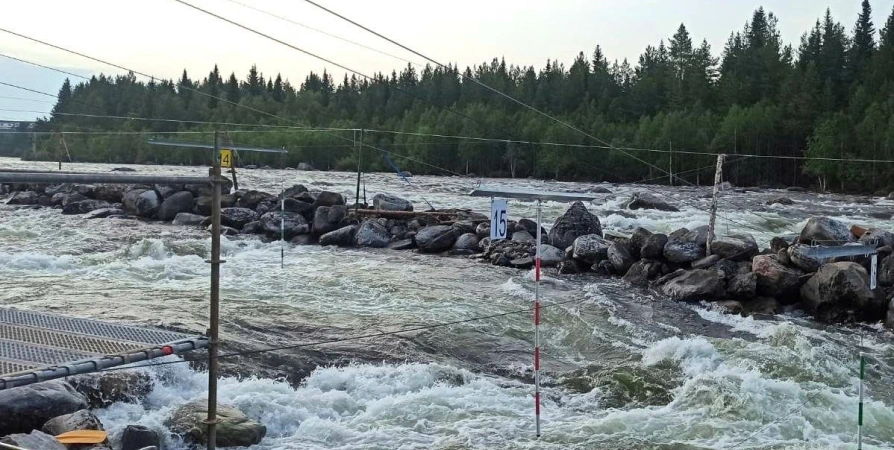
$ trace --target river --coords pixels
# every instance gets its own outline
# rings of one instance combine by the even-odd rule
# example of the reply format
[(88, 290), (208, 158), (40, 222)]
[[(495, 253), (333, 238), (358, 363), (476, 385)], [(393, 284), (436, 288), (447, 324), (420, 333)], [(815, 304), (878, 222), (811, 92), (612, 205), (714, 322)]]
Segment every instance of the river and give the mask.
[[(466, 448), (583, 449), (856, 449), (858, 393), (858, 351), (868, 352), (864, 448), (894, 448), (894, 338), (878, 324), (824, 327), (795, 311), (760, 319), (726, 315), (705, 304), (676, 304), (648, 290), (631, 288), (622, 282), (588, 275), (560, 277), (548, 271), (544, 280), (543, 355), (544, 374), (543, 437), (534, 438), (532, 380), (532, 316), (522, 313), (410, 333), (311, 346), (226, 363), (219, 396), (267, 426), (269, 433), (257, 449)], [(467, 259), (382, 250), (285, 246), (284, 267), (280, 267), (280, 242), (266, 243), (255, 237), (223, 238), (221, 327), (226, 349), (244, 349), (320, 342), (528, 309), (533, 298), (533, 272), (496, 267)], [(210, 238), (202, 230), (129, 220), (88, 220), (49, 209), (19, 209), (0, 204), (0, 305), (200, 333), (207, 327)], [(823, 214), (849, 222), (894, 229), (893, 221), (872, 218), (893, 210), (894, 202), (879, 198), (760, 190), (725, 192), (719, 207), (719, 233), (750, 232), (764, 247), (772, 236), (798, 232), (810, 215)], [(608, 230), (628, 232), (637, 226), (664, 231), (707, 224), (710, 188), (603, 184), (611, 191), (587, 205)], [(422, 207), (489, 209), (489, 199), (467, 196), (477, 182), (549, 190), (588, 191), (594, 184), (417, 176), (408, 187), (392, 174), (366, 174), (366, 195), (390, 191)], [(183, 363), (145, 369), (156, 379), (156, 387), (143, 404), (118, 403), (96, 413), (115, 437), (129, 424), (138, 423), (165, 433), (162, 421), (175, 406), (206, 395), (207, 376)], [(240, 186), (273, 192), (295, 184), (339, 192), (352, 200), (356, 173), (248, 170), (240, 172)], [(658, 192), (680, 207), (680, 212), (621, 211), (624, 200), (637, 189)], [(140, 173), (207, 175), (203, 167), (133, 166)], [(0, 158), (0, 168), (55, 169), (55, 164)], [(510, 200), (511, 218), (534, 217), (534, 204)], [(546, 201), (543, 219), (550, 224), (568, 205)], [(108, 172), (110, 164), (66, 164), (65, 170)], [(763, 205), (774, 194), (795, 199), (795, 206)], [(183, 448), (183, 444), (165, 436), (170, 448)]]

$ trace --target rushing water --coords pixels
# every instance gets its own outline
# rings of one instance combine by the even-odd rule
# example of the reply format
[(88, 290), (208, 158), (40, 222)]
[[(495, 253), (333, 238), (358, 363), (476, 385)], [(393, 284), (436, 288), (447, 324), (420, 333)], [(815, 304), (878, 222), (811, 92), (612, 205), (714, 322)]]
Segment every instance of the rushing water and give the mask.
[[(260, 449), (375, 448), (588, 448), (709, 449), (856, 448), (858, 342), (868, 354), (864, 448), (894, 448), (894, 350), (891, 333), (872, 323), (860, 328), (819, 326), (796, 312), (760, 319), (726, 315), (705, 304), (678, 304), (618, 281), (586, 276), (560, 277), (548, 272), (543, 287), (545, 308), (543, 329), (544, 375), (543, 437), (534, 439), (531, 373), (532, 327), (530, 314), (523, 313), (403, 334), (313, 346), (226, 363), (219, 396), (269, 428)], [(251, 237), (224, 238), (222, 278), (222, 331), (227, 349), (242, 349), (318, 342), (460, 320), (529, 308), (533, 297), (533, 273), (495, 267), (470, 260), (382, 250), (285, 246), (285, 267), (280, 269), (280, 245)], [(129, 220), (87, 220), (48, 209), (32, 210), (0, 206), (0, 305), (203, 333), (207, 323), (209, 237), (204, 231)], [(719, 206), (718, 230), (723, 233), (750, 232), (764, 245), (772, 236), (797, 232), (809, 215), (824, 214), (849, 222), (894, 229), (894, 222), (874, 218), (894, 205), (884, 199), (769, 191), (728, 192)], [(628, 231), (637, 226), (664, 231), (707, 223), (708, 189), (603, 184), (611, 191), (588, 205), (608, 230)], [(160, 431), (174, 448), (183, 446), (167, 437), (162, 422), (174, 406), (206, 395), (206, 375), (181, 364), (145, 369), (157, 379), (155, 389), (144, 404), (116, 404), (98, 413), (115, 438), (127, 424), (140, 423)], [(365, 179), (367, 195), (388, 191), (410, 199), (418, 206), (461, 207), (486, 212), (489, 200), (466, 196), (478, 179), (416, 176), (408, 187), (391, 174), (367, 174)], [(335, 190), (353, 199), (355, 173), (256, 170), (239, 172), (241, 186), (274, 192), (298, 182), (316, 190)], [(658, 191), (682, 209), (680, 213), (620, 210), (625, 198), (635, 190)], [(526, 180), (480, 180), (485, 183), (585, 192), (594, 185)], [(197, 167), (135, 166), (140, 173), (204, 174), (208, 169)], [(511, 201), (512, 218), (533, 217), (534, 204)], [(55, 165), (0, 159), (0, 167), (53, 169)], [(763, 206), (768, 196), (783, 194), (797, 200), (794, 207)], [(550, 224), (567, 205), (546, 201), (543, 216)], [(107, 172), (111, 165), (77, 164), (66, 169)]]

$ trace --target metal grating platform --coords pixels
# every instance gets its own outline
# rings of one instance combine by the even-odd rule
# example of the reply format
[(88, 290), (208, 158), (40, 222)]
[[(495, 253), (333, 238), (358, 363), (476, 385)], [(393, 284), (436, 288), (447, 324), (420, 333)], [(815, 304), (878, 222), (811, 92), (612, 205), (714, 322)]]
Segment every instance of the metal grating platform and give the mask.
[(63, 376), (74, 366), (88, 364), (95, 371), (105, 367), (110, 367), (206, 347), (208, 342), (205, 337), (154, 329), (108, 323), (100, 321), (0, 307), (0, 389)]

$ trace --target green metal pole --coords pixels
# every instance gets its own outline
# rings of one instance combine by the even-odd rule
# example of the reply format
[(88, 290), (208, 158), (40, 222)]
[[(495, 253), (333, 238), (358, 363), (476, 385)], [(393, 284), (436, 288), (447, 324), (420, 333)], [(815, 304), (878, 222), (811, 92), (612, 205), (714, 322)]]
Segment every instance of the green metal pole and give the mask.
[(862, 450), (862, 435), (863, 420), (864, 402), (863, 403), (864, 392), (865, 358), (863, 352), (860, 352), (860, 374), (859, 397), (858, 420), (858, 450)]

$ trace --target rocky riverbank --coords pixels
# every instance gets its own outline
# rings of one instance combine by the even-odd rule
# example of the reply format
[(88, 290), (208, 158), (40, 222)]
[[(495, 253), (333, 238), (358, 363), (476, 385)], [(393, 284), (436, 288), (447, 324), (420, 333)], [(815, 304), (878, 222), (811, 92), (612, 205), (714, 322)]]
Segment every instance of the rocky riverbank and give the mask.
[[(708, 252), (708, 229), (706, 225), (662, 235), (639, 227), (629, 235), (604, 232), (599, 219), (580, 202), (571, 205), (548, 230), (542, 230), (542, 265), (566, 276), (591, 271), (607, 276), (619, 276), (634, 285), (653, 288), (675, 301), (711, 301), (736, 314), (775, 313), (789, 307), (800, 308), (823, 322), (884, 321), (894, 328), (894, 255), (894, 233), (852, 226), (824, 217), (811, 218), (798, 237), (774, 237), (769, 248), (761, 250), (752, 235), (716, 236)], [(536, 223), (528, 218), (509, 222), (510, 239), (491, 243), (488, 217), (468, 210), (415, 211), (411, 202), (383, 192), (373, 197), (372, 205), (347, 205), (343, 195), (330, 191), (310, 192), (303, 185), (294, 185), (279, 195), (253, 190), (224, 191), (221, 219), (224, 235), (259, 235), (268, 240), (279, 240), (282, 235), (291, 243), (415, 250), (423, 253), (465, 256), (496, 265), (527, 269), (534, 266)], [(80, 214), (90, 219), (132, 219), (170, 221), (175, 225), (210, 227), (211, 188), (202, 186), (36, 185), (3, 185), (9, 205), (61, 208), (63, 214)], [(869, 289), (869, 257), (820, 260), (806, 251), (813, 242), (833, 245), (866, 244), (878, 248), (878, 288)], [(628, 209), (676, 210), (674, 206), (649, 193), (637, 193), (625, 204)]]

